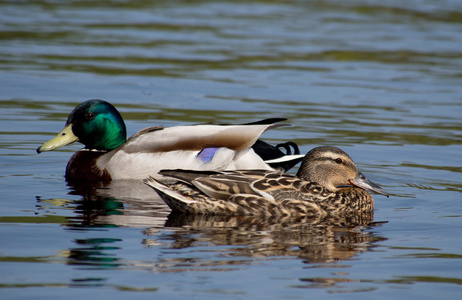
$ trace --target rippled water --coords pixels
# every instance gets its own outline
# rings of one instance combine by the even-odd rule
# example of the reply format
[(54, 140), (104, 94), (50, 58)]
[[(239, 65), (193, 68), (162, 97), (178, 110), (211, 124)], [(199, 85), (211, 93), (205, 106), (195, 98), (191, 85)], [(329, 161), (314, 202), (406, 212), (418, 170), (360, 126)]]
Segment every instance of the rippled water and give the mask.
[[(0, 1), (0, 190), (0, 239), (0, 294), (8, 299), (105, 297), (222, 298), (238, 299), (259, 298), (304, 299), (310, 297), (375, 298), (454, 298), (462, 296), (462, 208), (461, 204), (462, 184), (462, 4), (458, 0), (370, 1), (163, 1), (47, 1)], [(230, 123), (248, 122), (270, 117), (287, 117), (292, 125), (264, 133), (264, 140), (274, 143), (293, 139), (304, 153), (316, 145), (337, 145), (349, 153), (362, 171), (392, 194), (390, 198), (375, 196), (376, 206), (373, 226), (346, 226), (342, 223), (272, 222), (242, 218), (212, 218), (169, 215), (169, 210), (145, 185), (121, 181), (103, 189), (67, 186), (63, 175), (68, 158), (81, 146), (76, 144), (57, 151), (37, 155), (34, 149), (61, 130), (72, 107), (89, 98), (102, 98), (116, 105), (124, 117), (130, 134), (150, 125), (169, 126), (211, 121)]]

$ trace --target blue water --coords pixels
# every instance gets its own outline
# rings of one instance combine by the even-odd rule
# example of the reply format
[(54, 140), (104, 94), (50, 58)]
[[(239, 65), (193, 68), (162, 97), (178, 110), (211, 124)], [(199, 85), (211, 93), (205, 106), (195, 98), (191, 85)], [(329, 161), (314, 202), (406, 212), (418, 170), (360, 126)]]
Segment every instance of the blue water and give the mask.
[[(54, 1), (0, 2), (0, 229), (0, 297), (7, 299), (115, 298), (278, 299), (334, 298), (395, 299), (453, 299), (462, 297), (462, 207), (460, 203), (462, 188), (462, 76), (462, 4), (458, 1), (334, 1), (171, 1), (160, 3), (106, 0), (93, 3), (78, 0), (62, 3)], [(68, 186), (63, 175), (68, 158), (82, 146), (77, 143), (53, 152), (36, 154), (34, 150), (61, 130), (70, 111), (81, 101), (97, 97), (113, 103), (123, 115), (130, 135), (151, 125), (173, 126), (202, 122), (244, 123), (270, 117), (286, 117), (292, 125), (265, 132), (262, 139), (274, 144), (291, 139), (305, 152), (318, 145), (335, 145), (348, 152), (363, 173), (390, 192), (389, 199), (376, 194), (373, 226), (343, 226), (332, 224), (274, 224), (236, 218), (173, 217), (165, 204), (147, 187), (140, 183), (117, 182), (105, 188)]]

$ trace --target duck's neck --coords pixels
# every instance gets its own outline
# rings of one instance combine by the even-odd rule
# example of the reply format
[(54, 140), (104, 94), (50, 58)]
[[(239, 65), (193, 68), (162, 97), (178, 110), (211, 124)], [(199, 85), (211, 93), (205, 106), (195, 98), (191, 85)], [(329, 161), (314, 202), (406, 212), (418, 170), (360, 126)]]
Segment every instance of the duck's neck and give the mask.
[(98, 137), (95, 141), (91, 149), (104, 150), (110, 151), (118, 147), (126, 142), (126, 130), (124, 124), (123, 127), (117, 126), (107, 126), (105, 129), (103, 134)]

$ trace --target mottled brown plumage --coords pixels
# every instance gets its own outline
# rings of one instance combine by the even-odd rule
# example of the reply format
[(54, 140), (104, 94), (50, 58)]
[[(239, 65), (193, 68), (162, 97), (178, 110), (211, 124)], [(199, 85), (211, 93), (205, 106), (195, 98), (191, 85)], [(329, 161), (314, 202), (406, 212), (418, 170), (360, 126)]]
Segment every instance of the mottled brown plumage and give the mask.
[[(209, 172), (178, 170), (164, 170), (159, 173), (163, 175), (169, 180), (149, 178), (145, 182), (154, 189), (174, 211), (197, 214), (224, 215), (285, 216), (322, 216), (371, 212), (374, 207), (374, 200), (365, 189), (381, 194), (388, 195), (385, 191), (370, 181), (361, 173), (348, 155), (341, 150), (335, 147), (326, 146), (313, 149), (306, 155), (296, 176), (263, 170), (253, 170)], [(172, 178), (176, 179), (172, 184)]]

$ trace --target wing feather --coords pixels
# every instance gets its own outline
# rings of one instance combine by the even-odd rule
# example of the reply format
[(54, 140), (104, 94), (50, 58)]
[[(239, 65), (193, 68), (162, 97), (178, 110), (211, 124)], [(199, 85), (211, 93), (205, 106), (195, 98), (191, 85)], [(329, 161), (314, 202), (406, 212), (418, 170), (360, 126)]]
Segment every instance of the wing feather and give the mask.
[(164, 128), (156, 127), (139, 132), (129, 139), (127, 143), (122, 146), (123, 150), (128, 153), (151, 152), (164, 152), (176, 150), (193, 150), (200, 151), (201, 149), (213, 147), (225, 147), (236, 151), (250, 148), (265, 131), (277, 127), (285, 125), (286, 124), (242, 125), (223, 125), (204, 124), (200, 125), (181, 126)]

